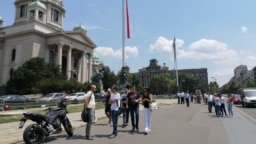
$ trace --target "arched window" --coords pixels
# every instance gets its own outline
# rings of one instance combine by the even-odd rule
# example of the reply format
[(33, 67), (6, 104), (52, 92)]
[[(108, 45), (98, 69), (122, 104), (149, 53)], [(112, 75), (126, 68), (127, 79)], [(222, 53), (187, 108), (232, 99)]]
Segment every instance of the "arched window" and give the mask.
[(55, 53), (52, 51), (50, 51), (49, 56), (49, 61), (50, 63), (54, 63), (55, 61), (54, 62), (55, 58)]
[(16, 49), (13, 49), (12, 52), (11, 60), (12, 62), (15, 61), (16, 53)]

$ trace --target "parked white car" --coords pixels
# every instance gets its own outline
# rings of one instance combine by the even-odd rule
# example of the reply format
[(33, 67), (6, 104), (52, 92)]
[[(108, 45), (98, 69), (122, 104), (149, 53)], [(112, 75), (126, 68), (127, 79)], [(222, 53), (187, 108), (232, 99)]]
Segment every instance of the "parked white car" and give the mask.
[(68, 96), (66, 96), (66, 99), (72, 101), (77, 102), (84, 99), (84, 97), (86, 93), (84, 92), (75, 92), (77, 93), (73, 93)]
[(59, 100), (65, 97), (65, 94), (63, 93), (50, 93), (46, 95), (39, 98), (38, 101), (50, 101)]

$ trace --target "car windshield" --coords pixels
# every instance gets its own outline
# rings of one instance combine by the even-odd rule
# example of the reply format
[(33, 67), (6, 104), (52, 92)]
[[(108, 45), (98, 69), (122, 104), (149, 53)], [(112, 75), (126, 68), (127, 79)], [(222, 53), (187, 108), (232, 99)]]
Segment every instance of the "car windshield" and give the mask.
[(240, 95), (234, 95), (235, 98), (240, 98)]
[(46, 97), (48, 98), (53, 96), (55, 94), (51, 93), (45, 96)]
[(245, 90), (244, 95), (248, 97), (256, 96), (256, 91), (255, 90), (249, 90), (251, 91), (246, 91)]
[(69, 95), (71, 96), (76, 96), (77, 94), (76, 93), (72, 93), (72, 94)]

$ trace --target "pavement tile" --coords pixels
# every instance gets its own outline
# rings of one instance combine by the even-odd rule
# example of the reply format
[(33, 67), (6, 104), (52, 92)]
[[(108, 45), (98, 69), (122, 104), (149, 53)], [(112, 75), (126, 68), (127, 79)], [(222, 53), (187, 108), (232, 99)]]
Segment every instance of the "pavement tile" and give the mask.
[[(0, 143), (3, 144), (7, 144), (22, 143), (23, 141), (23, 137), (22, 139), (23, 132), (28, 125), (33, 123), (33, 121), (28, 120), (25, 124), (23, 128), (21, 129), (18, 128), (19, 124), (19, 122), (13, 122), (4, 124), (0, 124)], [(68, 118), (69, 118), (74, 129), (77, 128), (82, 127), (86, 125), (81, 119), (81, 114), (80, 112), (78, 113), (68, 113)], [(160, 108), (161, 106), (162, 105), (169, 105), (174, 103), (178, 103), (176, 99), (158, 99), (156, 100)], [(0, 112), (0, 116), (9, 115), (21, 114), (26, 111), (10, 111), (6, 112)], [(101, 118), (105, 117), (105, 114), (104, 109), (99, 109), (95, 111), (96, 115), (97, 118)], [(140, 107), (140, 110), (142, 110), (142, 107)]]

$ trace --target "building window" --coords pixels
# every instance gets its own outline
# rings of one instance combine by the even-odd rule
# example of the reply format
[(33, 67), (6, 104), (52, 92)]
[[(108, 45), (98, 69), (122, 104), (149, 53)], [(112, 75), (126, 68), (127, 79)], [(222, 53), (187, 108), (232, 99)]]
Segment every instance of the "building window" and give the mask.
[(26, 16), (26, 13), (27, 9), (26, 5), (21, 5), (20, 8), (19, 16), (22, 18)]
[(55, 22), (59, 22), (59, 11), (57, 11), (57, 10), (52, 8), (51, 16), (51, 20)]
[(43, 20), (44, 13), (41, 11), (39, 11), (38, 16), (39, 20)]
[(14, 75), (13, 74), (13, 70), (14, 71), (12, 67), (10, 70), (10, 76)]
[(77, 69), (78, 63), (78, 58), (74, 58), (74, 62), (73, 65), (74, 69)]
[(11, 60), (12, 62), (15, 61), (16, 53), (16, 49), (13, 49), (12, 52)]
[(35, 10), (31, 10), (30, 13), (30, 19), (34, 19), (35, 17)]
[(54, 63), (55, 55), (56, 54), (52, 51), (50, 51), (49, 56), (49, 61), (50, 63)]

